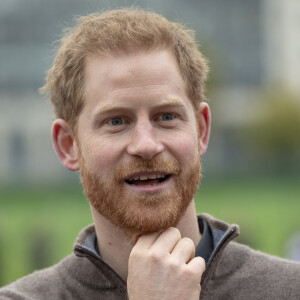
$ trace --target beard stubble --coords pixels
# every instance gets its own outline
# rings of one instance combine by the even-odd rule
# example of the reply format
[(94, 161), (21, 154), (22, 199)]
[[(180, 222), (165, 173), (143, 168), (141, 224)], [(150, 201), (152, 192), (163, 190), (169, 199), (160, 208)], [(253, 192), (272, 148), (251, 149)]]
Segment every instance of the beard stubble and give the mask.
[[(198, 188), (201, 177), (201, 165), (199, 156), (189, 167), (181, 168), (179, 162), (174, 159), (165, 160), (161, 158), (155, 157), (151, 160), (145, 160), (140, 158), (136, 158), (131, 162), (127, 164), (120, 164), (113, 173), (114, 175), (109, 179), (102, 175), (94, 173), (88, 169), (81, 155), (80, 156), (80, 177), (84, 192), (90, 203), (97, 211), (111, 222), (115, 226), (121, 230), (129, 242), (133, 243), (142, 235), (162, 230), (176, 226), (180, 219), (184, 214), (188, 206), (192, 200)], [(172, 174), (173, 181), (172, 187), (162, 192), (150, 194), (141, 194), (133, 191), (128, 188), (124, 178), (131, 174), (144, 171), (153, 172), (160, 172), (166, 174)]]

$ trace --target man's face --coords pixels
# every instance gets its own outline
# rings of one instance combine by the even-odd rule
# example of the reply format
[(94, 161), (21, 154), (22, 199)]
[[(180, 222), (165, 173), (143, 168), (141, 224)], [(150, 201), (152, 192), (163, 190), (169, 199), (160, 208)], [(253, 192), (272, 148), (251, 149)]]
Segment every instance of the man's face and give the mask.
[(143, 234), (160, 230), (176, 225), (193, 198), (200, 180), (200, 157), (196, 118), (192, 105), (186, 94), (184, 82), (181, 76), (174, 56), (167, 50), (158, 50), (153, 52), (118, 56), (91, 56), (86, 59), (85, 76), (86, 103), (78, 119), (77, 137), (80, 159), (80, 172), (85, 194), (94, 208), (124, 232), (128, 239), (132, 240)]

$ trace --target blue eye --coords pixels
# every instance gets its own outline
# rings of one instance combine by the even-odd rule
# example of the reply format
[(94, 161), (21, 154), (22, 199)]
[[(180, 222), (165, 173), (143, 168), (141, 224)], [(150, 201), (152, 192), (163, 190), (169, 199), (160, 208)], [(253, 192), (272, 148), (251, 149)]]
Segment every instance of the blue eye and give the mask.
[(119, 126), (123, 124), (123, 119), (119, 117), (114, 117), (116, 118), (113, 118), (109, 120), (109, 124), (115, 126)]
[(162, 121), (170, 121), (174, 119), (174, 114), (170, 113), (163, 113), (161, 117)]

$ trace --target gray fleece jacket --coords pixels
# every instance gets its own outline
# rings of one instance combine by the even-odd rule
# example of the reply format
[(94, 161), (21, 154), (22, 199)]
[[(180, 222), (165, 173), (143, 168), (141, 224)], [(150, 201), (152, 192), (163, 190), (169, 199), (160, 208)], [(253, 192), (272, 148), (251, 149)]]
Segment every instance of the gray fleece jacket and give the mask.
[[(203, 218), (209, 225), (212, 235), (214, 249), (208, 261), (207, 267), (201, 282), (201, 300), (215, 299), (279, 299), (300, 300), (300, 264), (275, 257), (253, 250), (246, 246), (230, 241), (238, 235), (238, 227), (234, 225), (229, 225), (203, 213), (199, 218)], [(120, 278), (116, 272), (105, 263), (95, 249), (95, 230), (93, 224), (83, 230), (79, 235), (74, 246), (74, 254), (69, 255), (57, 264), (49, 268), (35, 272), (7, 286), (0, 289), (0, 300), (32, 300), (85, 299), (91, 300), (96, 299), (127, 299), (126, 283)]]

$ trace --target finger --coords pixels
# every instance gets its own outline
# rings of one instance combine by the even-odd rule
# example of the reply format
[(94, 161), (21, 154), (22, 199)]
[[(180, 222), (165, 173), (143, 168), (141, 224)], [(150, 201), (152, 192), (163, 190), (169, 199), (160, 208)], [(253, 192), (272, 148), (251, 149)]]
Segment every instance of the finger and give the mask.
[(195, 274), (195, 278), (197, 278), (197, 282), (200, 282), (203, 274), (206, 268), (206, 264), (204, 259), (202, 257), (198, 256), (190, 260), (190, 261), (187, 265), (190, 270)]
[(147, 249), (151, 247), (156, 240), (157, 238), (161, 233), (162, 232), (154, 232), (154, 233), (142, 235), (137, 241), (134, 247), (132, 248), (138, 248), (136, 247), (143, 249)]
[(177, 228), (171, 227), (162, 232), (161, 232), (161, 233), (153, 244), (151, 248), (151, 250), (155, 251), (157, 250), (161, 252), (167, 252), (171, 253), (178, 242), (181, 238), (181, 234), (179, 230)]
[(180, 239), (174, 248), (171, 254), (172, 254), (172, 257), (176, 259), (179, 262), (184, 263), (188, 263), (195, 255), (195, 247), (194, 242), (190, 239), (185, 237), (185, 238)]

